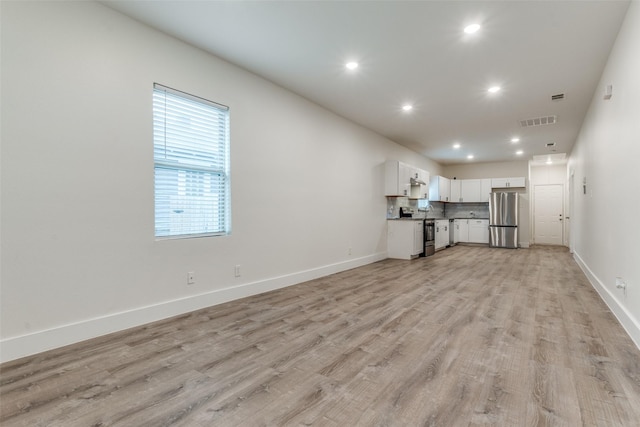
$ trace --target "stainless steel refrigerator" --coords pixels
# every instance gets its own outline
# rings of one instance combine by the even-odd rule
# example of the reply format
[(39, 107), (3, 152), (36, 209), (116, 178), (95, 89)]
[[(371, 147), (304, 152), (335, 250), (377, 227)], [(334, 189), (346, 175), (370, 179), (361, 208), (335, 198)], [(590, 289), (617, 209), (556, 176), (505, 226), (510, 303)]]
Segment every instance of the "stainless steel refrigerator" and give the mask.
[(489, 243), (491, 247), (518, 248), (518, 193), (514, 192), (495, 192), (490, 194), (489, 209), (489, 232), (490, 236)]

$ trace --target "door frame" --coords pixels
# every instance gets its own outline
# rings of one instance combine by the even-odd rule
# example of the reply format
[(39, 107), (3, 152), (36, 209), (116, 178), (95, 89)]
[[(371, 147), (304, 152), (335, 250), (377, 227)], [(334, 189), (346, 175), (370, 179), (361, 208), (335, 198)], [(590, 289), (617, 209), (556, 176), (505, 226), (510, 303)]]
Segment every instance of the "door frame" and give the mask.
[[(571, 169), (569, 176), (567, 186), (567, 207), (564, 214), (564, 230), (567, 241), (566, 243), (569, 248), (570, 253), (573, 254), (574, 252), (574, 239), (572, 231), (574, 203), (575, 189), (574, 185), (575, 185), (574, 175), (575, 171)], [(569, 221), (567, 226), (567, 220)]]

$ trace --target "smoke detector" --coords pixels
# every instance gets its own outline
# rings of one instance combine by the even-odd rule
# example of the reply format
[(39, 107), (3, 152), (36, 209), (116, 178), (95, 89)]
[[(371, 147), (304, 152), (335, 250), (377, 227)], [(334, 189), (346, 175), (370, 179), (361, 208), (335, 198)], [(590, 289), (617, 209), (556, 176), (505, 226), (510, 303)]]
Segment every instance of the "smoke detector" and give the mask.
[(555, 124), (557, 121), (557, 115), (552, 115), (550, 116), (543, 116), (534, 118), (519, 120), (521, 127), (526, 127), (539, 126)]

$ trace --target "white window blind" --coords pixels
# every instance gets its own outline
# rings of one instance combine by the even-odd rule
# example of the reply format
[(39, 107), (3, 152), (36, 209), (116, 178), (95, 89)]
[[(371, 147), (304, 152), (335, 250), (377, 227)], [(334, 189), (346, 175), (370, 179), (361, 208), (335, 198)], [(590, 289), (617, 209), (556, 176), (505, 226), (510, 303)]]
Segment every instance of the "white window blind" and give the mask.
[(155, 237), (193, 237), (228, 234), (230, 229), (229, 113), (228, 107), (187, 94), (158, 84), (154, 84), (153, 101), (155, 199)]

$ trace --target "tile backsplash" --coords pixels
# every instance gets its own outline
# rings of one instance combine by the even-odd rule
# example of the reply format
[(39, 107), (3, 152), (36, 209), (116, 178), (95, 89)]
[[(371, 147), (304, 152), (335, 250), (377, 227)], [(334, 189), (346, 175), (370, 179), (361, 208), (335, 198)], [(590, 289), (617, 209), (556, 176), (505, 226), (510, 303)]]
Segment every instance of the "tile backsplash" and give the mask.
[(489, 207), (488, 203), (448, 203), (446, 206), (446, 211), (445, 216), (449, 218), (480, 218), (489, 219)]
[(390, 219), (398, 218), (400, 214), (399, 211), (400, 207), (410, 209), (414, 211), (413, 218), (489, 218), (489, 214), (488, 203), (455, 203), (429, 202), (425, 200), (415, 200), (404, 197), (387, 197), (387, 218)]
[(422, 218), (424, 213), (420, 211), (418, 204), (419, 200), (410, 199), (406, 197), (387, 197), (387, 219), (394, 219), (400, 217), (400, 208), (406, 208), (410, 209), (414, 211), (414, 217)]
[(441, 202), (426, 202), (425, 200), (426, 204), (426, 218), (442, 218), (446, 217), (445, 211), (446, 207), (445, 203)]

